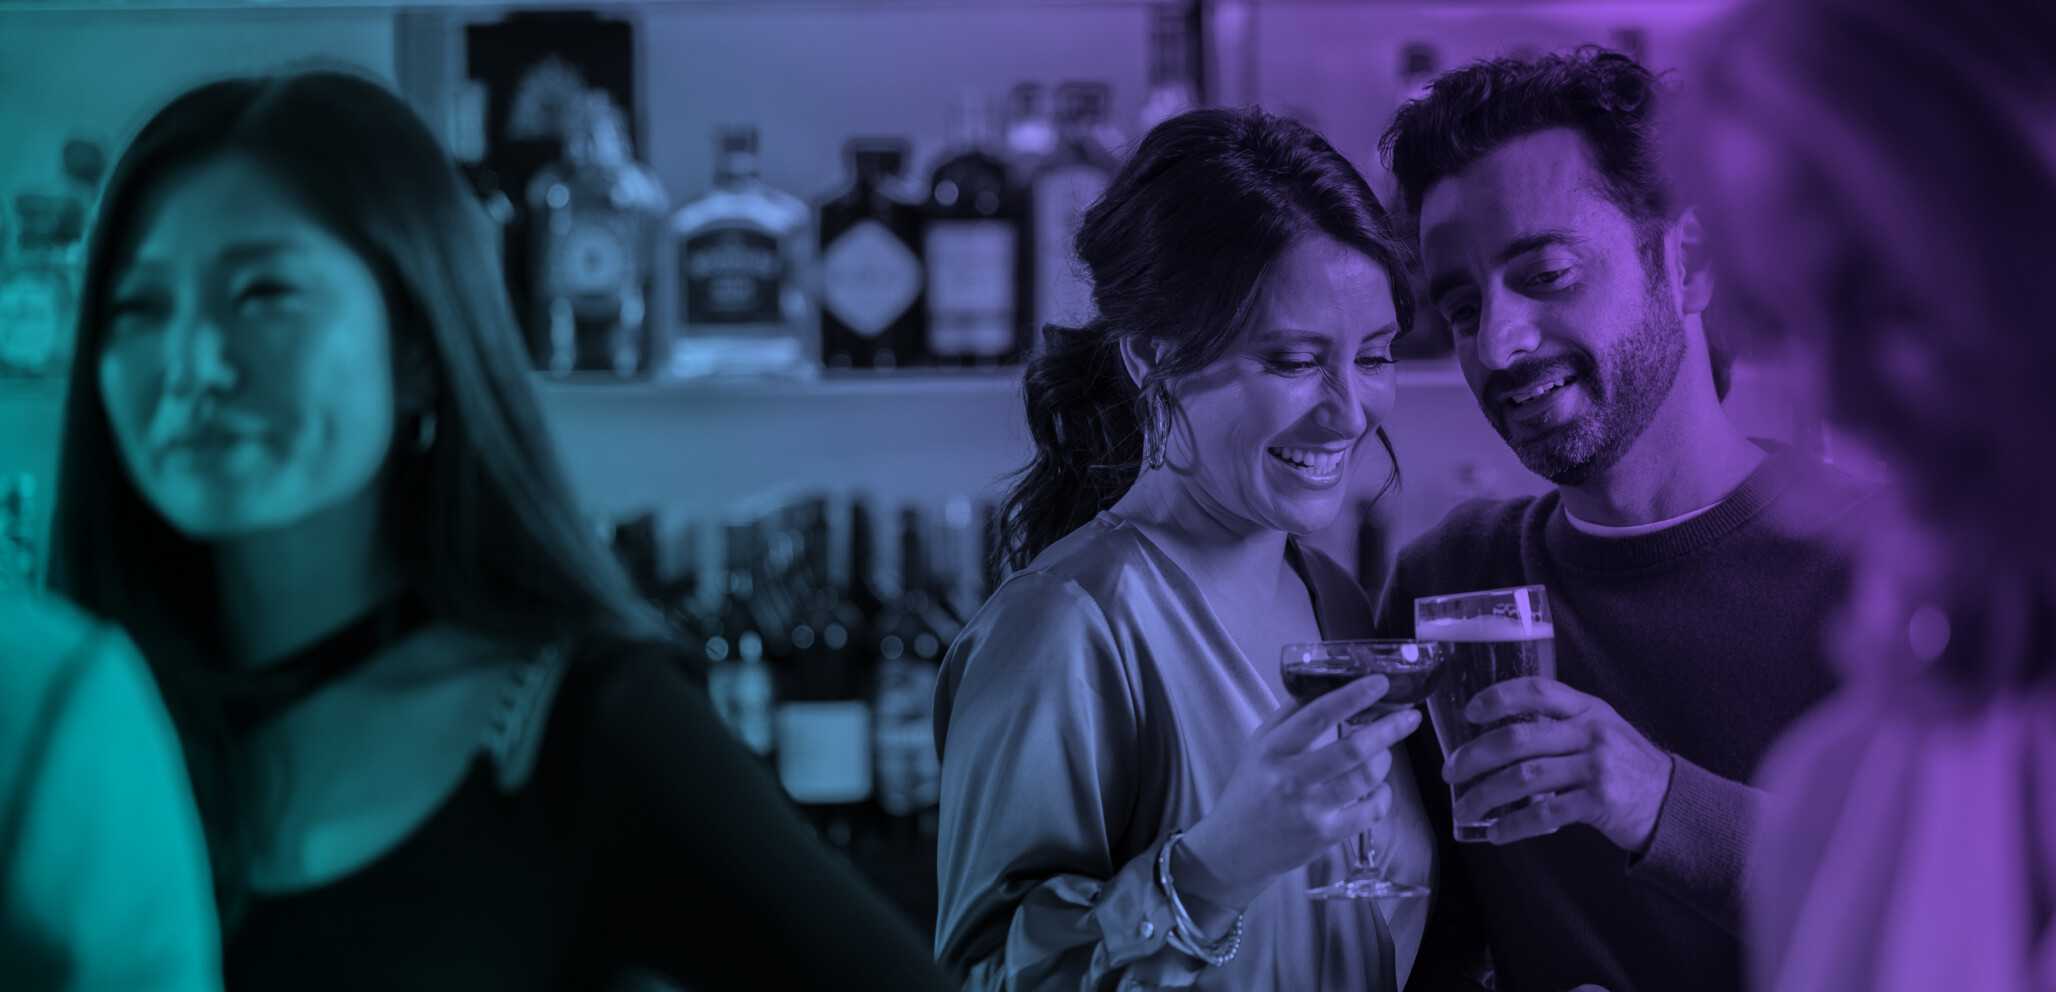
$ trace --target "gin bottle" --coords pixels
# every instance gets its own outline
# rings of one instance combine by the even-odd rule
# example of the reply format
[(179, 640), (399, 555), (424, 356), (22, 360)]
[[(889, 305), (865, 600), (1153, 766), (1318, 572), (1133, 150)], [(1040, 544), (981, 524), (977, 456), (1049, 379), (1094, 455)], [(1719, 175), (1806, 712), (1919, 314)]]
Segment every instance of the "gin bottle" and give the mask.
[(1028, 337), (1028, 300), (1033, 292), (1027, 191), (1013, 180), (1006, 162), (996, 153), (992, 109), (982, 98), (969, 94), (952, 109), (948, 130), (949, 150), (930, 178), (926, 203), (925, 252), (928, 289), (928, 352), (935, 365), (986, 366), (1019, 361)]
[(804, 286), (812, 259), (812, 210), (800, 199), (770, 186), (758, 176), (758, 130), (747, 125), (719, 128), (712, 188), (674, 213), (666, 237), (671, 375), (682, 378), (735, 375), (804, 375), (817, 366), (818, 336), (812, 328), (812, 305)]
[(1057, 146), (1035, 171), (1031, 192), (1035, 253), (1035, 325), (1038, 329), (1053, 323), (1074, 327), (1086, 323), (1093, 314), (1090, 280), (1074, 253), (1074, 240), (1084, 213), (1106, 189), (1117, 166), (1112, 153), (1100, 142), (1099, 133), (1109, 101), (1109, 87), (1103, 83), (1074, 82), (1062, 84), (1057, 93)]
[(543, 338), (539, 351), (549, 372), (560, 375), (576, 371), (606, 371), (628, 379), (648, 372), (647, 319), (655, 236), (668, 202), (653, 173), (632, 159), (624, 117), (604, 91), (590, 90), (568, 111), (564, 160), (539, 171), (526, 191), (535, 239), (534, 324)]
[(922, 299), (925, 277), (919, 252), (921, 219), (919, 208), (898, 196), (910, 144), (902, 138), (858, 138), (849, 142), (845, 151), (853, 175), (849, 188), (820, 206), (821, 326), (824, 365), (833, 368), (885, 368), (921, 364), (927, 314)]

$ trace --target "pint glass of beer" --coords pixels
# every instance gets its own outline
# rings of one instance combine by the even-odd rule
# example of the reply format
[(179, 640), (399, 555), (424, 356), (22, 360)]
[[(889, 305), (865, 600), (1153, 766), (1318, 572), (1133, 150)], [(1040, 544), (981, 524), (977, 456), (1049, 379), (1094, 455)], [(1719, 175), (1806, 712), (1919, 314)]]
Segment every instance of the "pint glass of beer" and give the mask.
[[(1535, 719), (1521, 715), (1487, 725), (1471, 724), (1462, 713), (1473, 697), (1495, 683), (1521, 677), (1555, 678), (1553, 631), (1544, 586), (1529, 586), (1419, 598), (1415, 602), (1415, 633), (1418, 640), (1445, 644), (1442, 676), (1428, 699), (1429, 715), (1442, 751), (1448, 755), (1481, 735), (1506, 724)], [(1489, 823), (1521, 804), (1491, 810), (1484, 821), (1455, 823), (1454, 836), (1460, 842), (1486, 841)]]

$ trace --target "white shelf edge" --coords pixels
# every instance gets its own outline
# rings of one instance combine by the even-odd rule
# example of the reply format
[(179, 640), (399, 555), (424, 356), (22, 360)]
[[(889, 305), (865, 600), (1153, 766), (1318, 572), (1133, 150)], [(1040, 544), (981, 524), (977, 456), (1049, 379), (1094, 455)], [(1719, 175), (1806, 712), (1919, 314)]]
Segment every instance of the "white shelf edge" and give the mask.
[[(933, 371), (917, 370), (869, 373), (838, 373), (810, 379), (792, 378), (609, 381), (603, 374), (580, 375), (558, 380), (538, 373), (534, 380), (546, 397), (618, 399), (628, 398), (715, 402), (736, 400), (850, 397), (877, 398), (943, 396), (997, 396), (1017, 394), (1022, 371), (1017, 367), (999, 371)], [(1402, 363), (1399, 373), (1399, 389), (1467, 388), (1460, 372), (1443, 358)]]

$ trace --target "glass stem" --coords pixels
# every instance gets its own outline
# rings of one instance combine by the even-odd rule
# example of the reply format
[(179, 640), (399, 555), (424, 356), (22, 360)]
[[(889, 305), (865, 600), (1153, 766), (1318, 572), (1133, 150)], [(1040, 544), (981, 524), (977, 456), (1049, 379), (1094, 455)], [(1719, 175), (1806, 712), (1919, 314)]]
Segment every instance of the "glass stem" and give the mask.
[[(1349, 845), (1349, 878), (1376, 878), (1381, 877), (1376, 864), (1376, 851), (1371, 829), (1367, 828), (1352, 838)], [(1347, 720), (1338, 727), (1338, 740), (1347, 738), (1358, 726), (1353, 720)]]

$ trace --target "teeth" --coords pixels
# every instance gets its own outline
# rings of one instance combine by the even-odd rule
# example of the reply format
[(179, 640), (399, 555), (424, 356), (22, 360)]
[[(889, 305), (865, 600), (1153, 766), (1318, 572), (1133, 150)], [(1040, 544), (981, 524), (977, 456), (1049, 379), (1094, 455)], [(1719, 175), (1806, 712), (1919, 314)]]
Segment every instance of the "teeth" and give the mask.
[(1514, 404), (1525, 404), (1555, 391), (1568, 383), (1569, 377), (1565, 376), (1539, 382), (1527, 388), (1508, 395), (1508, 401)]
[(1331, 475), (1340, 470), (1345, 454), (1341, 452), (1326, 452), (1315, 449), (1295, 448), (1274, 448), (1268, 449), (1272, 454), (1291, 465), (1319, 475)]

